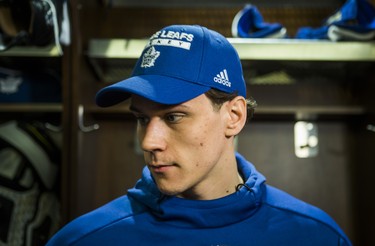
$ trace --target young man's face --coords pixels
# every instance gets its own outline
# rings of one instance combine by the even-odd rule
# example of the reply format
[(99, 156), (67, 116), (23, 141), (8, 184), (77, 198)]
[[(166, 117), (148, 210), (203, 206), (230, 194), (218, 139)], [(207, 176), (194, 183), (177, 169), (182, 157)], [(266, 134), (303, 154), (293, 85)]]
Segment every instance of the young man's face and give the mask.
[(225, 180), (227, 171), (225, 167), (232, 159), (234, 151), (225, 132), (228, 115), (225, 106), (215, 110), (210, 100), (204, 94), (191, 100), (178, 105), (171, 106), (159, 104), (138, 96), (132, 96), (131, 110), (137, 118), (138, 123), (137, 132), (141, 146), (144, 151), (145, 161), (162, 193), (192, 199), (206, 199), (210, 197), (211, 189)]

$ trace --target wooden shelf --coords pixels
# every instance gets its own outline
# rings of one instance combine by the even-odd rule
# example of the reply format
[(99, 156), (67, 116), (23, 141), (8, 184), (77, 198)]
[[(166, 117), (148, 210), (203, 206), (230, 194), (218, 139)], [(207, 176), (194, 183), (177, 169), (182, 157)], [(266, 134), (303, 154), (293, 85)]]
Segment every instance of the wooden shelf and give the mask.
[(228, 39), (237, 50), (241, 59), (244, 60), (276, 60), (299, 61), (375, 61), (375, 42), (341, 42), (323, 41), (288, 39), (240, 39), (230, 38)]
[(62, 56), (62, 52), (57, 46), (53, 45), (49, 45), (49, 46), (40, 47), (30, 46), (16, 46), (4, 51), (0, 52), (0, 56), (5, 57), (5, 56), (10, 57), (57, 57)]
[[(375, 42), (343, 42), (321, 41), (308, 40), (286, 39), (256, 39), (228, 38), (229, 42), (236, 48), (242, 60), (264, 60), (315, 61), (375, 61)], [(89, 44), (88, 53), (89, 58), (96, 59), (104, 58), (111, 59), (137, 59), (148, 41), (147, 39), (92, 39)]]
[[(246, 0), (238, 0), (234, 1), (222, 0), (203, 0), (199, 1), (181, 0), (178, 1), (172, 0), (156, 1), (146, 0), (111, 0), (111, 6), (118, 7), (141, 7), (148, 8), (152, 7), (156, 8), (175, 7), (209, 7), (213, 8), (222, 7), (242, 7), (250, 2)], [(289, 4), (293, 4), (293, 6), (302, 6), (317, 7), (328, 6), (334, 8), (338, 7), (332, 1), (320, 0), (305, 2), (307, 1), (289, 0)], [(261, 0), (253, 0), (251, 2), (253, 5), (260, 6), (264, 5), (271, 6), (285, 6), (285, 2), (274, 1), (270, 1), (266, 2)]]
[(62, 104), (58, 103), (0, 103), (0, 112), (3, 113), (10, 113), (8, 112), (15, 113), (38, 113), (42, 112), (57, 113), (62, 112), (63, 107)]

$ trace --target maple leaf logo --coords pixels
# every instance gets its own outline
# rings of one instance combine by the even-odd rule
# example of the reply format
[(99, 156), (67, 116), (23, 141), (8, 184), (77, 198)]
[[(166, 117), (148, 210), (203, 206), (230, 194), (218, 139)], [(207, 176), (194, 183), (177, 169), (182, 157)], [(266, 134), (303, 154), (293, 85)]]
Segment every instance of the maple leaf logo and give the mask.
[(147, 50), (144, 54), (142, 60), (142, 62), (141, 67), (144, 68), (151, 67), (155, 65), (155, 60), (159, 57), (160, 53), (161, 52), (157, 51), (153, 46)]
[(0, 92), (6, 94), (13, 94), (18, 92), (19, 88), (19, 87), (22, 83), (22, 78), (20, 77), (8, 76), (8, 77), (0, 79)]

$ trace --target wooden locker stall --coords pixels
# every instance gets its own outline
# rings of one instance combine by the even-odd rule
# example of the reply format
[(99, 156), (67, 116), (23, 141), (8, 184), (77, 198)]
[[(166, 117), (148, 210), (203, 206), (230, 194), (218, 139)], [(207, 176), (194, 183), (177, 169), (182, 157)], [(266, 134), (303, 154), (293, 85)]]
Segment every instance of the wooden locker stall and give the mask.
[[(374, 156), (372, 152), (375, 139), (374, 99), (373, 95), (375, 78), (373, 57), (375, 46), (373, 42), (334, 43), (330, 42), (297, 42), (293, 40), (282, 40), (270, 43), (263, 40), (248, 40), (244, 42), (233, 41), (243, 62), (249, 95), (255, 98), (259, 105), (253, 118), (238, 138), (238, 149), (264, 173), (269, 183), (289, 192), (297, 197), (316, 205), (331, 214), (356, 245), (370, 245), (375, 243), (373, 221), (375, 217), (373, 210), (374, 200), (373, 196), (375, 187), (372, 183), (374, 176)], [(242, 8), (245, 1), (235, 4), (230, 1), (220, 1), (215, 5), (209, 1), (191, 4), (183, 0), (178, 6), (155, 3), (151, 6), (139, 1), (113, 1), (112, 5), (107, 5), (107, 1), (73, 0), (71, 4), (72, 30), (72, 42), (69, 52), (69, 61), (66, 66), (69, 73), (69, 117), (70, 127), (62, 178), (63, 215), (66, 222), (111, 200), (126, 193), (126, 189), (132, 187), (140, 176), (143, 165), (143, 158), (138, 149), (135, 136), (135, 121), (124, 104), (105, 109), (98, 108), (94, 103), (95, 93), (101, 88), (128, 76), (147, 38), (161, 27), (171, 24), (199, 24), (218, 31), (231, 39), (230, 27), (233, 17)], [(300, 26), (319, 26), (322, 20), (342, 5), (341, 1), (320, 2), (315, 4), (291, 2), (257, 1), (266, 21), (285, 23), (292, 37)], [(299, 120), (314, 123), (318, 130), (319, 150), (317, 155), (307, 158), (299, 158), (295, 156), (294, 127)], [(117, 56), (111, 56), (106, 52), (114, 46)], [(349, 54), (341, 50), (355, 51)]]

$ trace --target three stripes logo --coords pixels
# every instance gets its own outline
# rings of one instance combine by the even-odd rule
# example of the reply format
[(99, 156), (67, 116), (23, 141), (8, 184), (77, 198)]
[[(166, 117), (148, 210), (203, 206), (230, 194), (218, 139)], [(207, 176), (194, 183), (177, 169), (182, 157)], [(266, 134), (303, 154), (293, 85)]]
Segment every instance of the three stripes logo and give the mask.
[(229, 80), (228, 73), (227, 75), (227, 70), (225, 69), (223, 70), (213, 78), (214, 82), (221, 84), (228, 87), (231, 87), (231, 82)]

